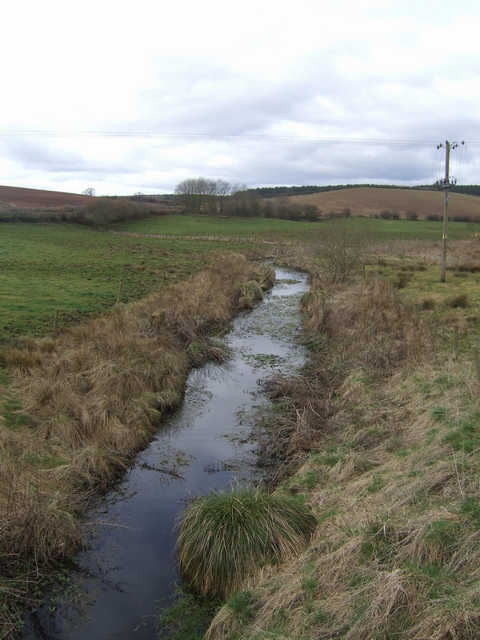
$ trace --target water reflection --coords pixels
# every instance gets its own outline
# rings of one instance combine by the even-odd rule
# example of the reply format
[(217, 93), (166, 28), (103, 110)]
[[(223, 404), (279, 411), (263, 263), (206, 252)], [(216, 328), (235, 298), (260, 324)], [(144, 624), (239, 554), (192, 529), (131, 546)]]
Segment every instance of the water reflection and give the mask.
[(89, 549), (79, 556), (79, 572), (75, 575), (73, 593), (59, 602), (55, 615), (51, 615), (46, 607), (32, 614), (23, 638), (57, 640), (132, 640), (150, 640), (155, 637), (153, 617), (160, 601), (168, 602), (178, 577), (174, 552), (176, 536), (175, 521), (190, 496), (229, 486), (236, 478), (250, 479), (260, 472), (254, 466), (253, 444), (249, 440), (252, 412), (268, 402), (259, 391), (259, 380), (274, 373), (285, 373), (302, 364), (305, 351), (294, 342), (301, 321), (296, 307), (300, 295), (307, 290), (306, 276), (277, 269), (277, 284), (252, 311), (240, 313), (225, 341), (233, 357), (223, 365), (208, 365), (190, 375), (183, 407), (170, 419), (117, 488), (104, 498), (91, 518), (96, 523), (95, 532), (89, 539)]

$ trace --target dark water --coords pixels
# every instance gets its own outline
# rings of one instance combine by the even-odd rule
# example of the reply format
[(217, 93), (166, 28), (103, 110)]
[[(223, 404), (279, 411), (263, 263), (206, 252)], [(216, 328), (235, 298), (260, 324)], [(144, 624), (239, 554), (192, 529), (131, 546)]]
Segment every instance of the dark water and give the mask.
[(95, 526), (89, 549), (79, 557), (80, 570), (66, 596), (61, 594), (56, 612), (52, 615), (46, 606), (30, 616), (23, 638), (57, 640), (151, 640), (155, 639), (154, 616), (160, 605), (166, 604), (178, 579), (174, 549), (176, 540), (175, 521), (191, 496), (230, 486), (234, 483), (258, 478), (252, 444), (248, 441), (252, 413), (268, 402), (259, 389), (259, 381), (276, 372), (289, 372), (303, 363), (305, 351), (294, 342), (301, 321), (297, 309), (298, 298), (308, 289), (305, 275), (277, 269), (277, 284), (252, 311), (242, 312), (225, 341), (233, 351), (232, 358), (223, 365), (205, 367), (192, 373), (189, 377), (184, 405), (168, 422), (115, 490), (108, 494), (90, 517)]

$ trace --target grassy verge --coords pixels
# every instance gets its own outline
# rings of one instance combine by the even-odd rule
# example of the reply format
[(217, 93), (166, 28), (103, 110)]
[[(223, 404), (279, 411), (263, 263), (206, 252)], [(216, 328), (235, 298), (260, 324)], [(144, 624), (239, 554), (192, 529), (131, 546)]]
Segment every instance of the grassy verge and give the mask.
[[(269, 390), (281, 409), (271, 417), (262, 447), (266, 458), (280, 463), (274, 482), (278, 493), (302, 495), (314, 510), (320, 523), (309, 547), (296, 558), (277, 567), (263, 567), (256, 578), (245, 581), (239, 594), (249, 591), (248, 618), (226, 605), (219, 611), (205, 636), (206, 640), (274, 638), (306, 640), (312, 638), (385, 639), (390, 638), (452, 640), (478, 638), (480, 626), (480, 504), (478, 488), (480, 465), (480, 384), (468, 349), (453, 360), (445, 329), (453, 321), (461, 323), (465, 309), (450, 304), (455, 280), (437, 291), (434, 308), (419, 305), (427, 279), (434, 289), (438, 266), (430, 272), (416, 268), (406, 289), (392, 288), (393, 271), (333, 287), (317, 284), (312, 295), (304, 301), (306, 341), (312, 353), (302, 378), (273, 380)], [(473, 324), (464, 345), (477, 341), (478, 333)], [(413, 258), (414, 246), (409, 251), (411, 265), (422, 266), (424, 258)], [(478, 303), (474, 285), (469, 293), (472, 307)], [(480, 252), (468, 258), (480, 265)], [(397, 261), (407, 259), (390, 256), (397, 271)]]

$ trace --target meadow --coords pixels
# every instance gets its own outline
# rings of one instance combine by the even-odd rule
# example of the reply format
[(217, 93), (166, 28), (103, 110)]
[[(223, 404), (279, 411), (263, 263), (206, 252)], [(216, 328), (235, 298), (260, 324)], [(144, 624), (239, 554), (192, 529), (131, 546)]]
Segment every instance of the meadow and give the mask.
[[(240, 238), (258, 241), (290, 241), (294, 240), (308, 242), (321, 236), (324, 221), (312, 222), (304, 222), (267, 218), (249, 218), (233, 217), (223, 218), (207, 216), (165, 216), (161, 218), (148, 219), (115, 225), (115, 230), (134, 232), (141, 234), (159, 234), (169, 236), (216, 236), (220, 238)], [(417, 220), (413, 221), (405, 219), (395, 220), (386, 220), (368, 217), (352, 217), (351, 224), (354, 228), (368, 232), (375, 241), (403, 240), (440, 240), (442, 236), (442, 223), (438, 221)], [(480, 223), (450, 222), (448, 232), (450, 239), (461, 239), (475, 236), (475, 233), (480, 232)]]
[[(271, 286), (272, 273), (255, 265), (266, 257), (310, 272), (312, 291), (303, 301), (305, 341), (312, 355), (302, 377), (268, 383), (278, 405), (259, 441), (260, 455), (277, 462), (270, 489), (284, 495), (299, 495), (312, 509), (320, 525), (306, 551), (291, 560), (264, 565), (259, 575), (253, 572), (239, 593), (248, 595), (248, 616), (232, 602), (218, 612), (207, 637), (254, 637), (302, 638), (335, 636), (356, 639), (382, 637), (476, 639), (479, 626), (477, 575), (478, 544), (479, 392), (472, 351), (480, 335), (480, 243), (475, 235), (478, 224), (450, 223), (447, 283), (440, 283), (441, 222), (355, 218), (345, 222), (370, 240), (360, 263), (345, 282), (328, 282), (318, 254), (325, 221), (313, 223), (268, 219), (167, 216), (116, 225), (108, 233), (70, 224), (2, 224), (0, 246), (3, 332), (1, 348), (0, 485), (0, 598), (2, 632), (7, 636), (19, 629), (25, 605), (33, 606), (39, 597), (38, 587), (82, 547), (82, 517), (91, 497), (119, 478), (140, 450), (147, 445), (164, 417), (182, 401), (187, 370), (208, 360), (226, 357), (212, 337), (222, 334), (239, 308), (248, 308), (261, 287)], [(52, 337), (51, 325), (55, 309), (61, 310), (59, 334)], [(458, 358), (452, 359), (454, 326), (459, 332)], [(122, 304), (116, 304), (120, 280), (122, 284)], [(444, 634), (432, 635), (435, 628), (446, 629)]]
[(219, 248), (215, 241), (172, 241), (143, 237), (118, 236), (71, 224), (31, 224), (9, 223), (0, 226), (0, 308), (2, 320), (1, 331), (4, 336), (29, 334), (44, 335), (51, 331), (55, 310), (59, 310), (61, 323), (65, 324), (107, 309), (116, 303), (121, 282), (121, 302), (131, 302), (151, 293), (164, 284), (178, 282), (206, 265), (206, 254)]
[[(205, 265), (211, 252), (221, 250), (240, 251), (259, 256), (272, 254), (272, 243), (310, 243), (321, 237), (323, 222), (295, 222), (287, 220), (248, 218), (225, 218), (173, 215), (113, 225), (110, 233), (70, 224), (34, 224), (8, 223), (0, 226), (0, 309), (2, 320), (0, 331), (4, 337), (28, 334), (38, 336), (47, 335), (52, 329), (55, 310), (59, 310), (59, 322), (64, 325), (106, 310), (116, 303), (121, 282), (121, 302), (131, 302), (151, 293), (158, 288), (184, 279)], [(440, 222), (354, 218), (350, 224), (367, 233), (378, 243), (397, 240), (435, 241), (441, 237), (442, 227)], [(480, 224), (450, 222), (449, 235), (451, 239), (473, 238)]]

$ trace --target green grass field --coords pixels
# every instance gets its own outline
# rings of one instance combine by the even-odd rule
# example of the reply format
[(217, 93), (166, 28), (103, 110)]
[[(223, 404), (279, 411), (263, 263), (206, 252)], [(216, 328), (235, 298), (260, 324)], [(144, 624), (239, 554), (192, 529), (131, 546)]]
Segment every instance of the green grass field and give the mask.
[(230, 217), (226, 218), (207, 216), (170, 215), (159, 218), (152, 218), (115, 225), (115, 229), (130, 232), (172, 235), (234, 237), (271, 241), (281, 240), (287, 238), (291, 239), (304, 237), (309, 233), (318, 230), (318, 223), (301, 223), (285, 220), (258, 218), (236, 218)]
[[(181, 282), (210, 261), (212, 252), (238, 251), (259, 259), (271, 254), (313, 274), (312, 308), (305, 307), (304, 327), (312, 357), (307, 380), (279, 381), (279, 404), (268, 423), (274, 454), (292, 474), (295, 458), (306, 463), (282, 490), (307, 494), (322, 527), (309, 552), (267, 577), (272, 582), (258, 592), (269, 598), (261, 608), (247, 604), (252, 640), (262, 630), (286, 628), (281, 637), (333, 637), (341, 627), (372, 621), (354, 637), (407, 637), (411, 621), (398, 619), (397, 612), (426, 627), (416, 637), (432, 637), (437, 629), (447, 629), (448, 636), (474, 640), (478, 629), (478, 591), (475, 571), (480, 564), (478, 537), (479, 413), (477, 380), (472, 351), (480, 335), (480, 242), (474, 237), (479, 225), (450, 223), (447, 283), (440, 283), (441, 222), (354, 218), (347, 222), (378, 241), (355, 278), (332, 287), (317, 268), (318, 253), (302, 246), (316, 241), (327, 224), (258, 219), (170, 216), (113, 226), (112, 234), (70, 224), (0, 224), (0, 332), (3, 339), (0, 385), (2, 544), (4, 574), (0, 570), (0, 627), (17, 628), (24, 613), (25, 596), (42, 577), (37, 558), (71, 557), (80, 543), (80, 491), (108, 485), (157, 427), (162, 415), (182, 397), (191, 339), (225, 325), (236, 307), (221, 303), (225, 286), (236, 295), (255, 270), (245, 259), (229, 256), (193, 281)], [(171, 294), (94, 320), (55, 340), (15, 340), (15, 335), (50, 335), (55, 311), (60, 310), (60, 325), (106, 310), (116, 304), (119, 282), (123, 283), (122, 303), (138, 300), (166, 284), (180, 282)], [(458, 327), (458, 359), (452, 360), (453, 328)], [(436, 567), (448, 563), (456, 569), (446, 578)], [(455, 586), (449, 602), (437, 596)], [(241, 601), (226, 606), (238, 617)], [(221, 628), (216, 638), (226, 638), (227, 627)], [(460, 626), (472, 620), (471, 634)], [(24, 557), (35, 570), (25, 571)], [(376, 612), (389, 614), (380, 623)], [(429, 587), (435, 571), (435, 591)]]
[(211, 241), (174, 241), (120, 236), (94, 231), (88, 228), (65, 224), (38, 225), (17, 223), (1, 225), (0, 230), (0, 330), (4, 336), (26, 334), (42, 335), (50, 332), (56, 308), (60, 313), (60, 322), (70, 321), (89, 314), (105, 310), (116, 302), (120, 283), (122, 281), (122, 302), (128, 302), (143, 297), (165, 283), (175, 282), (186, 277), (206, 264), (208, 253), (218, 249), (218, 243)]
[[(296, 222), (288, 220), (257, 218), (224, 218), (204, 216), (167, 216), (163, 217), (147, 219), (115, 225), (115, 230), (148, 234), (233, 237), (251, 238), (274, 241), (290, 239), (306, 240), (322, 233), (322, 226), (326, 222)], [(388, 220), (369, 218), (351, 218), (351, 224), (372, 234), (377, 240), (410, 240), (414, 239), (431, 240), (440, 240), (442, 236), (442, 223), (423, 220), (412, 221), (404, 219), (398, 220)], [(480, 224), (449, 222), (448, 236), (452, 239), (459, 239), (467, 237), (473, 237), (476, 232), (480, 232)]]
[[(37, 224), (7, 223), (0, 226), (0, 331), (3, 336), (30, 334), (45, 335), (51, 331), (55, 310), (59, 310), (61, 323), (73, 321), (90, 314), (103, 311), (116, 303), (120, 282), (122, 282), (122, 303), (140, 299), (162, 285), (183, 279), (206, 264), (208, 254), (214, 251), (251, 251), (253, 242), (256, 249), (261, 249), (261, 242), (311, 242), (321, 235), (325, 222), (312, 223), (273, 219), (184, 216), (167, 216), (115, 225), (111, 230), (137, 234), (133, 236), (95, 231), (89, 228), (67, 224)], [(378, 240), (440, 240), (442, 231), (440, 222), (354, 218), (349, 222)], [(449, 238), (474, 237), (478, 225), (463, 223), (450, 223)], [(150, 234), (182, 237), (162, 238), (149, 237)]]

